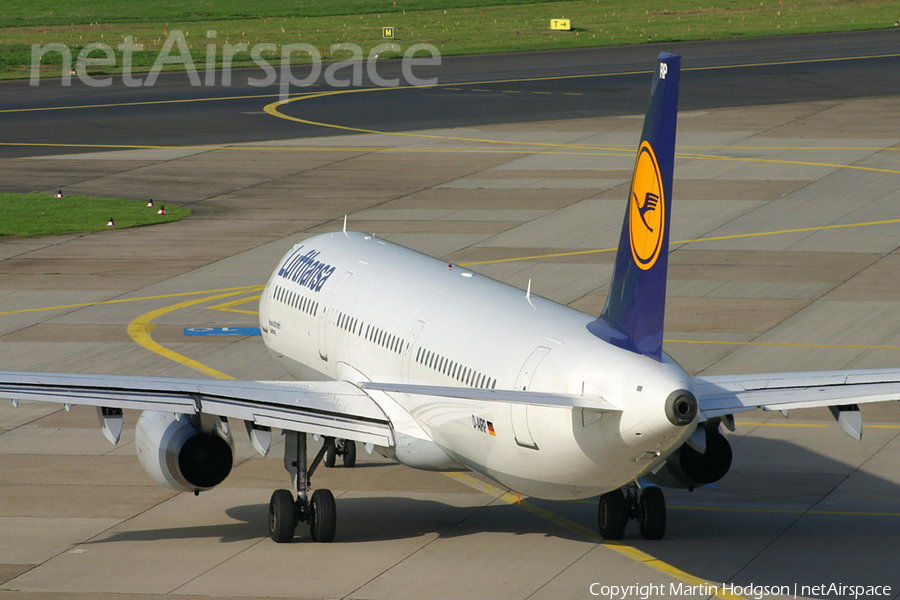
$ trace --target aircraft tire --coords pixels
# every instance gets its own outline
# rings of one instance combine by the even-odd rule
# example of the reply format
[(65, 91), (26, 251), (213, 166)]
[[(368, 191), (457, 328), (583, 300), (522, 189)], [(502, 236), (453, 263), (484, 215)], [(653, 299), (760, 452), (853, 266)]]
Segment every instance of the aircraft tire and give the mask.
[(644, 489), (640, 496), (639, 505), (640, 514), (639, 521), (640, 532), (643, 538), (650, 540), (660, 540), (664, 535), (666, 527), (666, 505), (663, 492), (660, 488), (654, 487), (649, 487)]
[(323, 459), (323, 463), (326, 468), (332, 468), (335, 466), (336, 458), (337, 453), (335, 444), (336, 442), (332, 440), (324, 455)]
[(314, 492), (310, 504), (310, 516), (309, 521), (310, 533), (313, 540), (317, 542), (330, 542), (334, 539), (336, 527), (336, 511), (334, 497), (331, 491), (326, 489), (319, 489)]
[(621, 489), (601, 494), (598, 505), (598, 516), (599, 532), (605, 539), (614, 540), (621, 540), (624, 534), (628, 519), (628, 514), (626, 501)]
[(347, 468), (351, 468), (355, 467), (357, 454), (356, 449), (356, 442), (352, 440), (344, 440), (343, 444), (344, 446), (344, 452), (342, 457), (343, 465)]
[(297, 512), (293, 495), (289, 490), (283, 489), (279, 489), (274, 492), (271, 498), (269, 508), (269, 529), (271, 539), (277, 543), (289, 543), (293, 540), (297, 522)]

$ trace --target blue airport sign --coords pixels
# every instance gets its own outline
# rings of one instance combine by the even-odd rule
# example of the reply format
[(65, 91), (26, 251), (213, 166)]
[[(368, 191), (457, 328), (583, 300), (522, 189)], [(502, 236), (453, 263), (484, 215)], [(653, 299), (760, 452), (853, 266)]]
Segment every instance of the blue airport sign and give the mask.
[(259, 327), (191, 327), (189, 328), (184, 328), (184, 336), (260, 336), (261, 332)]

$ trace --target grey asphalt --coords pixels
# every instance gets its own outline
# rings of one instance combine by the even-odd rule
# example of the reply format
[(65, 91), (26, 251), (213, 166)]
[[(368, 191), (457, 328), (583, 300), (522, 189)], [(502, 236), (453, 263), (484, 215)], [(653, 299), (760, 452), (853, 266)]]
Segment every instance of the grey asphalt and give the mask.
[[(312, 544), (301, 526), (294, 545), (275, 545), (266, 536), (266, 509), (271, 490), (288, 485), (277, 446), (268, 458), (256, 457), (243, 435), (237, 435), (239, 465), (223, 485), (198, 497), (173, 494), (153, 484), (137, 465), (130, 428), (115, 449), (100, 435), (92, 410), (0, 403), (0, 599), (297, 597), (302, 598), (588, 598), (591, 585), (663, 585), (652, 597), (670, 597), (679, 583), (798, 586), (840, 584), (892, 586), (891, 599), (900, 589), (895, 542), (900, 531), (900, 410), (895, 403), (866, 407), (863, 442), (847, 438), (824, 410), (744, 414), (730, 440), (736, 453), (732, 471), (716, 485), (691, 492), (668, 491), (669, 529), (662, 542), (644, 542), (632, 525), (621, 546), (600, 543), (596, 534), (596, 504), (518, 500), (479, 478), (462, 479), (412, 470), (364, 455), (359, 468), (320, 470), (312, 484), (335, 490), (340, 524), (333, 545)], [(237, 378), (284, 378), (256, 338), (188, 339), (183, 327), (254, 325), (254, 292), (240, 287), (264, 284), (276, 259), (293, 244), (316, 231), (337, 230), (345, 213), (352, 229), (367, 231), (490, 275), (594, 314), (601, 309), (612, 264), (610, 252), (544, 256), (615, 247), (641, 122), (636, 107), (624, 114), (477, 125), (414, 132), (425, 137), (379, 134), (293, 139), (189, 151), (141, 150), (2, 160), (5, 187), (133, 197), (191, 206), (195, 216), (167, 226), (0, 243), (0, 364), (9, 369), (203, 377), (173, 352)], [(830, 97), (681, 111), (676, 163), (666, 349), (693, 374), (896, 367), (900, 361), (899, 223), (896, 94)], [(145, 323), (162, 351), (139, 346), (126, 332), (132, 323)], [(807, 590), (799, 596), (839, 597)]]
[[(378, 93), (330, 95), (302, 105), (304, 119), (388, 131), (400, 131), (630, 114), (642, 111), (646, 102), (645, 73), (661, 50), (683, 55), (682, 110), (888, 95), (900, 94), (900, 79), (893, 76), (900, 64), (900, 28), (876, 31), (757, 39), (722, 40), (480, 56), (444, 57), (440, 66), (420, 65), (412, 70), (419, 79), (436, 78), (442, 90), (384, 90)], [(102, 144), (174, 146), (229, 143), (335, 135), (340, 131), (296, 122), (272, 121), (261, 110), (279, 97), (279, 83), (262, 87), (247, 84), (265, 77), (259, 69), (233, 70), (232, 85), (192, 86), (186, 74), (162, 73), (154, 86), (128, 88), (116, 77), (110, 87), (88, 87), (73, 77), (71, 87), (62, 86), (59, 79), (46, 79), (37, 87), (26, 81), (0, 82), (0, 158), (84, 152), (78, 145)], [(381, 78), (405, 81), (399, 61), (386, 61), (376, 67)], [(335, 91), (322, 76), (312, 86), (291, 89), (291, 94)], [(446, 89), (457, 84), (495, 81), (502, 83)], [(373, 87), (365, 71), (362, 89)], [(298, 66), (295, 77), (307, 75)], [(0, 191), (9, 189), (0, 180)]]

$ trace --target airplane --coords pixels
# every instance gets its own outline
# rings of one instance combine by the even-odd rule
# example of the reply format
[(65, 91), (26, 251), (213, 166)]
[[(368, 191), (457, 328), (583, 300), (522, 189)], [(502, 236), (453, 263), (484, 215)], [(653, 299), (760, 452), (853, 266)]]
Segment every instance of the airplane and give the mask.
[[(139, 462), (154, 480), (170, 489), (198, 494), (219, 484), (230, 474), (234, 459), (233, 424), (242, 421), (255, 450), (267, 455), (275, 428), (284, 431), (284, 461), (293, 487), (274, 491), (269, 504), (269, 533), (275, 543), (293, 542), (300, 522), (308, 524), (312, 541), (332, 542), (336, 531), (336, 502), (329, 489), (311, 489), (311, 478), (319, 465), (359, 444), (410, 467), (435, 471), (469, 469), (523, 495), (555, 501), (598, 497), (598, 528), (604, 539), (621, 540), (629, 521), (635, 520), (644, 539), (661, 539), (666, 530), (666, 504), (661, 486), (690, 489), (718, 481), (729, 471), (733, 453), (721, 427), (734, 431), (734, 414), (754, 409), (781, 410), (828, 406), (844, 431), (859, 440), (863, 428), (859, 403), (900, 399), (900, 369), (692, 377), (662, 350), (681, 56), (661, 52), (657, 61), (607, 301), (599, 317), (583, 313), (463, 268), (363, 233), (344, 230), (312, 237), (293, 247), (280, 261), (264, 288), (259, 305), (261, 336), (269, 352), (297, 381), (237, 381), (0, 371), (0, 397), (97, 407), (103, 434), (115, 444), (121, 435), (123, 409), (142, 410), (134, 435)], [(321, 449), (312, 457), (306, 441), (310, 435), (325, 439)]]

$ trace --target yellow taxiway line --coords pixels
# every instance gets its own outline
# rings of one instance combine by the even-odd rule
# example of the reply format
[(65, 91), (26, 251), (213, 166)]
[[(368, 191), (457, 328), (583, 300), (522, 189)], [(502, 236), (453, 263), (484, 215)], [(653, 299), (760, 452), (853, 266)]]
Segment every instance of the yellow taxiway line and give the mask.
[[(502, 84), (503, 83), (528, 83), (533, 82), (601, 78), (630, 75), (651, 74), (653, 70), (636, 70), (619, 72), (503, 79), (486, 80), (428, 85), (424, 86), (402, 86), (366, 88), (343, 91), (348, 92), (356, 92), (443, 88), (453, 91), (459, 91), (465, 86)], [(31, 112), (59, 110), (74, 110), (81, 109), (174, 104), (183, 103), (209, 102), (280, 97), (282, 94), (261, 94), (257, 95), (242, 95), (179, 99), (129, 102), (12, 109), (2, 109), (0, 113)], [(681, 71), (705, 71), (774, 66), (867, 60), (899, 57), (900, 53), (882, 54), (844, 57), (775, 61), (700, 67), (685, 67)], [(331, 94), (329, 92), (311, 91), (300, 95), (305, 96), (318, 96)], [(521, 93), (517, 90), (500, 90), (504, 93)]]
[(0, 311), (0, 315), (7, 315), (34, 312), (86, 307), (113, 304), (150, 300), (174, 298), (195, 295), (201, 295), (214, 293), (231, 292), (239, 293), (254, 290), (261, 289), (261, 286), (256, 285), (203, 291), (187, 292), (132, 298), (128, 298), (79, 303), (47, 307), (42, 307), (4, 311)]
[(516, 505), (541, 518), (578, 534), (589, 541), (599, 544), (610, 550), (618, 553), (645, 566), (692, 586), (706, 585), (715, 590), (715, 595), (722, 598), (741, 599), (745, 597), (724, 591), (722, 586), (690, 574), (671, 565), (643, 551), (619, 541), (606, 540), (598, 533), (577, 523), (532, 503), (512, 493), (492, 486), (465, 473), (449, 472), (447, 476), (510, 505)]
[[(709, 237), (675, 241), (671, 241), (669, 245), (684, 245), (694, 243), (761, 237), (777, 235), (823, 231), (838, 229), (869, 226), (900, 223), (900, 218), (887, 220), (855, 223), (804, 228), (800, 228), (762, 232)], [(612, 252), (617, 248), (604, 248), (537, 255), (461, 263), (458, 266), (470, 266), (499, 263), (525, 261)]]
[(153, 328), (152, 321), (161, 316), (185, 308), (205, 303), (214, 300), (231, 297), (251, 290), (255, 291), (261, 289), (261, 285), (248, 288), (242, 288), (237, 291), (232, 291), (204, 297), (183, 302), (151, 311), (134, 319), (128, 326), (128, 335), (137, 343), (147, 349), (163, 357), (217, 379), (226, 379), (231, 380), (235, 378), (195, 360), (191, 359), (165, 347), (152, 339), (150, 334)]
[(258, 315), (258, 311), (252, 310), (238, 309), (232, 308), (261, 298), (261, 294), (257, 294), (257, 295), (239, 299), (213, 306), (207, 307), (210, 310), (215, 310), (245, 314)]

